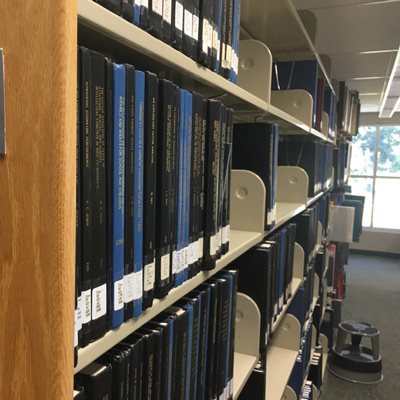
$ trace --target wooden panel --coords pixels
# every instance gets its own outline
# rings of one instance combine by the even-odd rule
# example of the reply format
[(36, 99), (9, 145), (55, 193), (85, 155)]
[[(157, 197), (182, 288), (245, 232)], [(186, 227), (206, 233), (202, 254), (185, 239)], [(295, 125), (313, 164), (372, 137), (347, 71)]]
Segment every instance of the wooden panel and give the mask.
[(6, 128), (7, 132), (7, 155), (0, 160), (0, 399), (71, 399), (73, 376), (74, 279), (75, 167), (76, 95), (76, 33), (77, 27), (76, 0), (27, 0), (23, 1), (1, 0), (0, 5), (0, 47), (4, 47), (5, 61)]

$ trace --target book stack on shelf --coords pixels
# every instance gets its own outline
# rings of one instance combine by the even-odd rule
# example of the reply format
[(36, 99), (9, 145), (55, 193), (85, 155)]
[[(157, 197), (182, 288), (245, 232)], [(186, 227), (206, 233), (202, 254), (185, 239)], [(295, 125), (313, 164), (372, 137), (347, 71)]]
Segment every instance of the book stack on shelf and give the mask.
[(75, 387), (79, 393), (85, 391), (85, 399), (92, 400), (106, 398), (125, 399), (140, 399), (145, 398), (162, 399), (209, 398), (233, 398), (233, 369), (236, 298), (238, 279), (238, 271), (223, 271), (191, 292), (109, 350), (97, 360), (80, 371), (75, 378)]
[(77, 249), (76, 254), (78, 315), (76, 338), (82, 337), (80, 345), (84, 346), (102, 336), (110, 329), (114, 329), (130, 318), (138, 316), (153, 304), (153, 298), (164, 298), (172, 287), (177, 287), (203, 270), (213, 270), (218, 259), (229, 250), (229, 202), (233, 111), (216, 100), (205, 100), (200, 94), (188, 92), (150, 72), (137, 71), (132, 65), (113, 63), (100, 54), (81, 47), (79, 51), (79, 60), (77, 152)]
[(110, 0), (94, 0), (99, 4), (133, 24), (144, 30), (215, 72), (235, 83), (237, 82), (239, 61), (239, 40), (241, 0), (174, 0), (152, 0), (148, 1), (126, 0), (122, 1)]
[(339, 84), (339, 99), (337, 105), (337, 128), (339, 133), (343, 135), (349, 135), (353, 136), (358, 134), (359, 126), (360, 110), (361, 106), (358, 91), (354, 90), (349, 90), (345, 82), (341, 81)]

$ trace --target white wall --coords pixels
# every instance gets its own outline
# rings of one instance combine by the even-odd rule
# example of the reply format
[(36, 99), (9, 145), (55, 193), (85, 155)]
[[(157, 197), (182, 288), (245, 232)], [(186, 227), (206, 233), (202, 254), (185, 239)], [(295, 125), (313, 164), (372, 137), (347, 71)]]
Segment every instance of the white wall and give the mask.
[[(376, 230), (368, 230), (364, 229), (360, 238), (360, 242), (351, 244), (350, 248), (352, 249), (372, 251), (400, 254), (400, 231), (396, 232), (387, 232)], [(397, 126), (400, 125), (400, 113), (396, 112), (392, 118), (379, 118), (378, 113), (360, 113), (360, 125), (373, 125), (377, 124), (384, 125), (393, 125)]]
[(375, 231), (367, 231), (364, 229), (361, 236), (359, 243), (352, 243), (349, 248), (353, 249), (371, 251), (400, 254), (400, 233), (383, 232)]

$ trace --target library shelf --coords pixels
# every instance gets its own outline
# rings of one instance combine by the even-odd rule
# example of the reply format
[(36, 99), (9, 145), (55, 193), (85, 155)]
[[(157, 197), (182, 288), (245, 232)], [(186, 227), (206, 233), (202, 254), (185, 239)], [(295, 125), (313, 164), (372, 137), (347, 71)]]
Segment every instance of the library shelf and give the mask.
[(142, 313), (139, 317), (133, 318), (114, 330), (109, 331), (105, 336), (83, 348), (78, 351), (78, 365), (74, 368), (74, 373), (78, 372), (137, 329), (192, 290), (206, 280), (228, 265), (229, 263), (255, 245), (261, 240), (261, 234), (256, 232), (242, 231), (232, 230), (230, 240), (230, 248), (229, 252), (218, 260), (215, 270), (201, 272), (197, 275), (180, 286), (171, 290), (169, 294), (164, 298), (159, 300), (155, 300), (153, 306)]
[(243, 354), (244, 353), (234, 352), (234, 369), (233, 392), (233, 399), (236, 400), (239, 396), (239, 395), (246, 383), (258, 361), (258, 358), (253, 355)]
[(87, 46), (94, 50), (103, 51), (107, 55), (112, 48), (112, 53), (127, 62), (131, 62), (135, 67), (150, 70), (173, 81), (187, 90), (197, 91), (207, 97), (218, 97), (223, 103), (241, 113), (251, 113), (256, 112), (260, 114), (268, 111), (268, 104), (264, 101), (212, 71), (196, 62), (162, 41), (91, 0), (78, 0), (78, 32), (80, 44)]
[(259, 360), (259, 348), (261, 315), (257, 304), (248, 296), (242, 293), (238, 292), (237, 299), (237, 305), (235, 329), (235, 343), (234, 366), (233, 391), (233, 399), (237, 399), (241, 391)]
[(274, 366), (266, 369), (266, 379), (265, 398), (270, 399), (281, 399), (299, 352), (300, 344), (300, 325), (298, 320), (290, 314), (285, 314), (279, 327), (269, 345), (267, 352), (267, 365)]
[(246, 0), (242, 2), (241, 17), (241, 37), (260, 40), (268, 46), (277, 61), (291, 61), (295, 53), (297, 59), (317, 59), (320, 70), (326, 81), (334, 92), (327, 69), (317, 51), (308, 31), (315, 31), (316, 28), (312, 20), (308, 25), (311, 29), (306, 30), (303, 22), (293, 4), (292, 0), (260, 0), (254, 1)]

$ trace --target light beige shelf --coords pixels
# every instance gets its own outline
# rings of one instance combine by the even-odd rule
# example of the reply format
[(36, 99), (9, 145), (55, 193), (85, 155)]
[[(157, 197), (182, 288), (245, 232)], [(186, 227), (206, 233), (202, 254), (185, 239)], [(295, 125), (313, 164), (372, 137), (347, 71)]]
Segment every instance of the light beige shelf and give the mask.
[(109, 332), (102, 338), (84, 348), (79, 350), (78, 355), (78, 364), (73, 371), (76, 373), (99, 357), (101, 355), (158, 314), (162, 311), (229, 264), (233, 260), (261, 241), (261, 234), (259, 233), (244, 231), (231, 231), (230, 248), (231, 250), (218, 261), (215, 269), (211, 271), (206, 271), (202, 272), (179, 287), (172, 289), (168, 295), (163, 299), (159, 300), (155, 300), (153, 306), (149, 309), (143, 312), (141, 316), (132, 319), (124, 323), (118, 328)]
[(300, 325), (297, 319), (289, 313), (285, 315), (267, 350), (267, 357), (265, 398), (273, 400), (280, 400), (283, 394), (299, 352), (300, 344)]
[(188, 90), (195, 90), (207, 97), (217, 97), (228, 106), (233, 107), (237, 113), (256, 113), (261, 114), (268, 111), (268, 104), (244, 89), (206, 68), (170, 46), (91, 0), (78, 0), (78, 29), (79, 44), (84, 45), (109, 55), (112, 49), (112, 55), (117, 58), (131, 63), (140, 69), (151, 70), (160, 76), (164, 76)]
[(248, 39), (250, 38), (260, 40), (268, 46), (277, 61), (283, 61), (292, 60), (294, 56), (298, 59), (317, 59), (321, 73), (333, 90), (327, 70), (322, 62), (313, 42), (310, 37), (291, 0), (242, 0), (241, 21), (242, 32), (241, 37)]
[(235, 352), (234, 357), (234, 369), (233, 392), (233, 398), (234, 400), (238, 398), (240, 393), (245, 385), (253, 370), (258, 361), (257, 357), (250, 355)]

